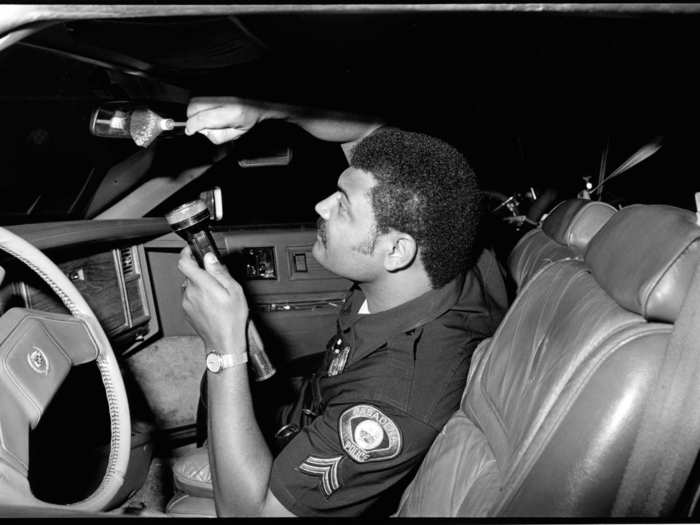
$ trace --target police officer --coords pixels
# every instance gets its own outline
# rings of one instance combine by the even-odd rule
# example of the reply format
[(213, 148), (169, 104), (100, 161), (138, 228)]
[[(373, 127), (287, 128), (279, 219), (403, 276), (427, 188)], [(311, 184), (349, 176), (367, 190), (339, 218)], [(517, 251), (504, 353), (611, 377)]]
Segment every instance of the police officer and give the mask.
[(245, 329), (249, 310), (241, 287), (218, 262), (205, 259), (205, 270), (200, 269), (185, 247), (178, 264), (189, 283), (183, 295), (183, 307), (189, 321), (202, 338), (209, 355), (222, 356), (207, 373), (209, 457), (218, 516), (332, 516), (387, 515), (395, 510), (401, 493), (443, 425), (458, 406), (473, 351), (479, 341), (492, 334), (502, 316), (505, 305), (503, 281), (485, 254), (477, 261), (476, 235), (481, 203), (475, 176), (460, 152), (436, 138), (355, 120), (302, 116), (291, 107), (262, 105), (232, 98), (193, 99), (188, 108), (187, 134), (202, 133), (216, 144), (235, 139), (265, 118), (284, 118), (298, 124), (316, 137), (341, 143), (351, 165), (338, 178), (337, 191), (316, 205), (319, 221), (313, 256), (327, 269), (356, 283), (338, 318), (338, 330), (329, 343), (323, 365), (305, 384), (298, 401), (285, 413), (285, 421), (277, 436), (288, 442), (277, 456), (270, 451), (255, 419), (247, 374)]

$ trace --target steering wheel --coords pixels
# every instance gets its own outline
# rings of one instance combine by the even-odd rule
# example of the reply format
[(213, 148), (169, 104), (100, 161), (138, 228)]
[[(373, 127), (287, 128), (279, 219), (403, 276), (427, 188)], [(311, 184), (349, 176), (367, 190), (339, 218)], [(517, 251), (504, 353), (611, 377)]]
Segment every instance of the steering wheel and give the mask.
[[(0, 248), (28, 266), (52, 288), (72, 315), (43, 312), (21, 308), (11, 308), (0, 319), (0, 504), (67, 508), (90, 511), (103, 510), (117, 493), (123, 482), (129, 460), (131, 433), (129, 409), (124, 384), (117, 361), (107, 337), (92, 310), (72, 283), (54, 263), (40, 251), (22, 238), (0, 226)], [(32, 495), (27, 475), (29, 467), (29, 430), (35, 428), (47, 406), (72, 367), (93, 360), (97, 362), (107, 397), (111, 426), (110, 452), (106, 470), (101, 482), (91, 495), (81, 501), (67, 505), (56, 505), (39, 500)]]

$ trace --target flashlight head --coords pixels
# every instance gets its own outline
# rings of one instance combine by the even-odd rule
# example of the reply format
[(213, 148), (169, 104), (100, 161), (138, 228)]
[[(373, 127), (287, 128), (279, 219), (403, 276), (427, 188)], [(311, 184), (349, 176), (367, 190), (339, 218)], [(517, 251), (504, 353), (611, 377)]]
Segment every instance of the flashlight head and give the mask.
[(183, 204), (165, 215), (166, 220), (170, 226), (175, 232), (179, 233), (194, 226), (198, 226), (202, 228), (206, 227), (210, 219), (210, 212), (205, 202), (199, 199)]

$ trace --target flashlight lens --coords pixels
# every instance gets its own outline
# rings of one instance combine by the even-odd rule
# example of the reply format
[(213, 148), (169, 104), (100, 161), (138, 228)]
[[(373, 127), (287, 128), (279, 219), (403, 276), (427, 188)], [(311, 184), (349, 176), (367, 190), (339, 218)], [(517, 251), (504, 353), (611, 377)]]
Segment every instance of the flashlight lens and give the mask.
[(210, 219), (209, 209), (203, 201), (198, 199), (184, 204), (165, 215), (166, 220), (173, 230), (177, 231)]

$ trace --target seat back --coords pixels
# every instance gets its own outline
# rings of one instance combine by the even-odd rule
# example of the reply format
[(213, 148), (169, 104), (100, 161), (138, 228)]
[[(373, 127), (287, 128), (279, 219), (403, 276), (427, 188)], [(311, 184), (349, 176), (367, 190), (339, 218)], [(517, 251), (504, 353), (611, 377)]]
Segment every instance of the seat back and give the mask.
[(540, 226), (528, 232), (521, 238), (513, 249), (508, 260), (509, 270), (518, 290), (540, 269), (551, 262), (571, 257), (581, 259), (591, 239), (617, 210), (605, 202), (579, 199), (569, 199), (558, 204), (544, 220)]
[(475, 353), (460, 407), (436, 439), (416, 475), (404, 493), (397, 514), (401, 516), (435, 516), (604, 517), (610, 514), (639, 426), (640, 418), (689, 284), (700, 258), (700, 228), (695, 223), (695, 213), (665, 206), (631, 206), (616, 213), (590, 242), (584, 260), (566, 259), (549, 264), (526, 284), (491, 340), (483, 341)]

